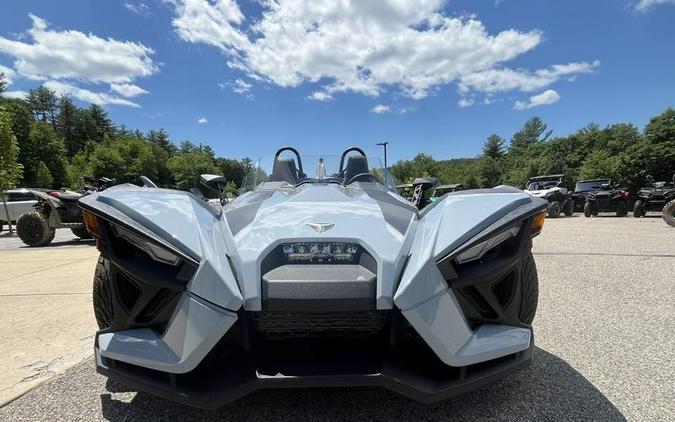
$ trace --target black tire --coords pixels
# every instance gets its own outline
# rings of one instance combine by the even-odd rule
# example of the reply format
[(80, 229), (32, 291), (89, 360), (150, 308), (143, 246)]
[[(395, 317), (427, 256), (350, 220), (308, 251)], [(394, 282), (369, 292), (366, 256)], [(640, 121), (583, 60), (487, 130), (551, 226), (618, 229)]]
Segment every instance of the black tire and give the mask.
[(567, 201), (564, 208), (564, 212), (565, 216), (572, 216), (574, 212), (574, 203), (571, 199)]
[(99, 256), (97, 265), (95, 271), (93, 285), (93, 303), (94, 313), (99, 329), (109, 328), (112, 324), (113, 318), (114, 317), (112, 299), (112, 279), (109, 268), (109, 262), (104, 258)]
[(664, 221), (669, 225), (673, 227), (675, 227), (675, 200), (673, 200), (668, 203), (664, 207), (662, 212)]
[(548, 206), (547, 211), (548, 217), (552, 218), (556, 218), (560, 216), (561, 210), (560, 203), (557, 201), (551, 201)]
[(590, 202), (586, 202), (584, 205), (584, 216), (587, 217), (591, 217), (592, 213)]
[(37, 212), (32, 212), (21, 215), (17, 221), (16, 230), (19, 237), (25, 244), (32, 247), (39, 246), (43, 246), (49, 244), (53, 239), (55, 235), (55, 229), (50, 227), (45, 217), (41, 214)]
[(538, 278), (535, 261), (531, 253), (523, 260), (521, 268), (521, 300), (519, 314), (520, 322), (531, 326), (536, 313), (538, 300)]
[(636, 218), (644, 217), (646, 213), (645, 209), (645, 205), (643, 201), (639, 200), (637, 200), (634, 205), (633, 212), (633, 216)]
[(619, 217), (623, 217), (627, 216), (628, 212), (626, 203), (623, 201), (621, 201), (617, 203), (616, 208), (616, 216)]
[(92, 239), (91, 235), (86, 228), (82, 227), (80, 228), (72, 228), (71, 231), (74, 235), (81, 239)]

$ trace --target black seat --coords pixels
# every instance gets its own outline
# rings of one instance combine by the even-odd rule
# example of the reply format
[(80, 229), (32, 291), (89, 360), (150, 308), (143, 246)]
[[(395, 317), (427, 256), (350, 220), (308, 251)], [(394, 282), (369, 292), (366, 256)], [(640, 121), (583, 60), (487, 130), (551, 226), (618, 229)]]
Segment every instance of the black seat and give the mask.
[(59, 199), (60, 199), (67, 202), (74, 202), (80, 199), (83, 195), (79, 193), (73, 192), (59, 192)]
[(352, 156), (348, 158), (347, 164), (345, 168), (344, 181), (345, 184), (350, 182), (358, 181), (356, 180), (351, 180), (357, 175), (365, 173), (369, 173), (369, 169), (367, 157), (358, 155), (360, 156)]
[(272, 174), (269, 180), (273, 182), (287, 182), (295, 186), (298, 182), (298, 173), (295, 162), (292, 158), (286, 158), (278, 157), (275, 161), (273, 168)]

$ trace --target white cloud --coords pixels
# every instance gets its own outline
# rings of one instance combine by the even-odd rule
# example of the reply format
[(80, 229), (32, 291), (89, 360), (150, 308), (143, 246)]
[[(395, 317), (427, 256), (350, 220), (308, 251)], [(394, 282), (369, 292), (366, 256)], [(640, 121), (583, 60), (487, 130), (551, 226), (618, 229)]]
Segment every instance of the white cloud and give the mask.
[(149, 6), (144, 3), (137, 3), (137, 4), (125, 2), (124, 5), (125, 8), (133, 13), (143, 16), (149, 16), (150, 12), (150, 10)]
[(15, 71), (23, 77), (40, 80), (49, 79), (78, 79), (92, 82), (115, 83), (129, 83), (138, 77), (150, 76), (156, 72), (157, 68), (150, 57), (154, 51), (140, 43), (101, 38), (92, 34), (86, 34), (75, 30), (57, 31), (48, 29), (46, 21), (31, 14), (32, 28), (27, 31), (34, 43), (29, 43), (0, 37), (0, 51), (15, 57)]
[(526, 70), (498, 69), (491, 69), (466, 75), (461, 78), (459, 85), (461, 93), (473, 90), (489, 93), (495, 93), (513, 90), (518, 90), (524, 92), (532, 92), (547, 87), (564, 77), (572, 78), (580, 74), (592, 73), (601, 65), (597, 60), (591, 63), (584, 62), (554, 65), (546, 69), (541, 69), (531, 72)]
[(198, 116), (197, 122), (200, 124), (206, 124), (208, 122), (207, 118)]
[(18, 90), (14, 90), (16, 91), (7, 91), (1, 94), (0, 95), (0, 96), (8, 98), (12, 98), (25, 99), (27, 95), (27, 92)]
[(530, 97), (527, 102), (521, 101), (516, 101), (514, 105), (514, 109), (518, 110), (522, 110), (527, 109), (538, 106), (545, 105), (554, 104), (560, 100), (560, 95), (554, 90), (549, 89), (539, 94)]
[(252, 86), (252, 85), (246, 82), (241, 79), (236, 79), (234, 83), (233, 90), (235, 93), (244, 94), (249, 92)]
[(105, 93), (91, 91), (65, 82), (49, 80), (44, 83), (44, 86), (57, 92), (57, 94), (71, 96), (86, 102), (101, 105), (111, 104), (114, 105), (120, 105), (134, 107), (139, 107), (138, 104), (120, 97), (119, 97)]
[(675, 5), (675, 0), (640, 0), (634, 7), (635, 11), (643, 13), (656, 6), (666, 4)]
[(0, 73), (2, 73), (5, 75), (5, 79), (8, 85), (12, 84), (17, 75), (16, 74), (13, 69), (0, 65)]
[[(260, 18), (246, 17), (234, 0), (171, 0), (175, 13), (173, 25), (179, 37), (185, 41), (210, 45), (222, 50), (228, 57), (227, 66), (240, 70), (252, 78), (285, 87), (293, 87), (307, 82), (321, 84), (321, 89), (310, 95), (309, 99), (326, 100), (341, 92), (356, 92), (374, 97), (393, 88), (414, 99), (424, 98), (441, 86), (462, 81), (463, 88), (480, 90), (485, 85), (471, 79), (497, 77), (484, 71), (506, 72), (505, 63), (535, 48), (542, 41), (542, 33), (536, 30), (522, 31), (511, 29), (491, 34), (476, 17), (450, 17), (443, 13), (444, 0), (384, 1), (380, 2), (317, 0), (283, 0), (262, 2), (263, 12)], [(522, 79), (557, 80), (552, 76), (540, 75), (536, 72), (512, 71), (520, 74)], [(528, 84), (521, 82), (511, 89), (518, 89)], [(556, 72), (555, 67), (540, 72)]]
[(114, 84), (114, 83), (110, 85), (110, 90), (124, 97), (131, 98), (139, 95), (148, 93), (149, 92), (133, 84)]
[(325, 92), (317, 91), (318, 92), (314, 92), (307, 97), (309, 99), (319, 101), (328, 101), (333, 100), (333, 96), (332, 95)]
[(460, 99), (457, 104), (459, 107), (464, 108), (472, 106), (474, 104), (474, 100), (469, 98), (460, 98)]
[(411, 112), (415, 111), (415, 107), (408, 107), (394, 106), (379, 104), (371, 109), (371, 112), (378, 114), (386, 114), (384, 113), (398, 114), (402, 115)]
[(157, 72), (158, 68), (150, 57), (154, 51), (143, 44), (129, 41), (120, 41), (110, 38), (102, 38), (95, 35), (72, 30), (61, 31), (49, 29), (46, 20), (31, 14), (32, 26), (27, 32), (30, 41), (23, 41), (23, 36), (16, 39), (0, 37), (0, 52), (14, 57), (14, 71), (16, 76), (39, 81), (46, 81), (61, 93), (71, 95), (82, 100), (98, 104), (113, 104), (138, 107), (138, 104), (104, 92), (96, 92), (76, 86), (81, 83), (100, 84), (109, 84), (111, 91), (125, 97), (133, 97), (148, 92), (133, 83), (135, 79), (149, 76)]

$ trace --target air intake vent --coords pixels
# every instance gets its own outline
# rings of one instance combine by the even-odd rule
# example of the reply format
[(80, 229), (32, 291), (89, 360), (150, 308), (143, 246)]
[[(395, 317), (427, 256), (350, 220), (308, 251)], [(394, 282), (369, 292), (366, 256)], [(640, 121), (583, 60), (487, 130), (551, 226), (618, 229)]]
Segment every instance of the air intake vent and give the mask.
[(140, 297), (142, 292), (141, 288), (122, 273), (118, 271), (116, 273), (117, 288), (116, 290), (120, 305), (129, 314)]
[(254, 314), (255, 326), (258, 334), (268, 338), (332, 337), (341, 337), (346, 338), (376, 336), (381, 332), (385, 323), (386, 311), (359, 311), (355, 312), (262, 312)]

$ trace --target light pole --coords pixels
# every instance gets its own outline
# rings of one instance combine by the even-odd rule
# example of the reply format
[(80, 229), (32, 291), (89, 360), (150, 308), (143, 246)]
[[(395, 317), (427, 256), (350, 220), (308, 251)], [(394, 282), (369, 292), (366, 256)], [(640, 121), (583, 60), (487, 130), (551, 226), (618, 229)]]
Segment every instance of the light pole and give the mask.
[(385, 170), (387, 167), (387, 145), (390, 143), (387, 141), (383, 141), (378, 143), (375, 145), (382, 146), (384, 150), (384, 164)]
[(387, 185), (388, 179), (387, 155), (387, 147), (389, 143), (388, 141), (383, 141), (378, 143), (375, 145), (382, 146), (384, 150), (384, 169), (385, 185)]

